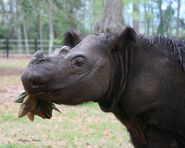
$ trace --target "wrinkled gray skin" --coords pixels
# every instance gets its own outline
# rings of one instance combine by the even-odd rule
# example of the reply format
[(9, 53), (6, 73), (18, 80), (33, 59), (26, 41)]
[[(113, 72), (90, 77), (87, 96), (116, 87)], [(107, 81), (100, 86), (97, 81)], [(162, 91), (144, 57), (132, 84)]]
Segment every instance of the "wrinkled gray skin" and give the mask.
[(50, 100), (57, 103), (73, 105), (89, 101), (93, 101), (98, 102), (102, 110), (106, 112), (112, 112), (127, 128), (130, 134), (132, 142), (136, 148), (185, 148), (185, 76), (182, 66), (185, 62), (185, 55), (183, 55), (185, 50), (185, 42), (157, 37), (152, 39), (147, 39), (141, 36), (137, 36), (134, 30), (130, 28), (126, 28), (121, 34), (110, 34), (108, 33), (88, 36), (81, 41), (79, 36), (73, 32), (66, 33), (64, 39), (64, 45), (61, 50), (54, 51), (53, 56), (45, 57), (41, 51), (35, 53), (32, 60), (22, 76), (22, 80), (25, 90), (39, 99)]
[[(108, 90), (111, 72), (110, 51), (104, 49), (108, 47), (104, 44), (102, 44), (97, 35), (89, 35), (76, 46), (70, 49), (70, 46), (64, 46), (59, 50), (55, 51), (54, 54), (48, 57), (44, 57), (43, 52), (39, 51), (34, 54), (30, 63), (28, 67), (23, 74), (22, 79), (25, 90), (34, 95), (35, 94), (37, 98), (41, 99), (45, 99), (54, 101), (58, 103), (67, 104), (77, 104), (88, 101), (95, 101), (100, 99), (106, 92)], [(74, 32), (70, 32), (71, 34)]]

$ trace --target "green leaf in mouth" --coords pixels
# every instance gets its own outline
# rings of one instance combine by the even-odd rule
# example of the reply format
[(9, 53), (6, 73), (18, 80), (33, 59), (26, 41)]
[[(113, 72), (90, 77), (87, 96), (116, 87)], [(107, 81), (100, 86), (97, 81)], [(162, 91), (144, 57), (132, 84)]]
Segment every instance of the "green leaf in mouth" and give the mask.
[(60, 111), (55, 105), (55, 104), (50, 101), (45, 101), (37, 99), (32, 95), (30, 95), (26, 92), (24, 92), (20, 94), (15, 101), (17, 103), (22, 103), (19, 110), (18, 115), (20, 118), (25, 116), (26, 114), (30, 120), (33, 121), (34, 119), (34, 115), (37, 115), (44, 119), (50, 119), (52, 116), (52, 111), (54, 110), (60, 112)]

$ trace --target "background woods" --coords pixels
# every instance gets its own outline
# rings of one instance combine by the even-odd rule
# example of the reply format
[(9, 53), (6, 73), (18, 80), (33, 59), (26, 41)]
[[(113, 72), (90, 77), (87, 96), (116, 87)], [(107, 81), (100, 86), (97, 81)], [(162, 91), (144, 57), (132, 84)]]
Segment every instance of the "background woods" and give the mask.
[[(46, 49), (49, 54), (54, 47), (61, 44), (62, 36), (67, 29), (72, 28), (83, 35), (96, 32), (109, 31), (119, 32), (126, 26), (134, 27), (137, 32), (148, 36), (159, 35), (170, 36), (185, 39), (185, 0), (0, 0), (0, 39), (13, 39), (16, 49), (18, 53), (25, 53), (29, 54), (33, 52), (29, 50), (34, 48), (41, 49)], [(4, 47), (6, 45), (4, 40), (0, 42), (0, 46)]]

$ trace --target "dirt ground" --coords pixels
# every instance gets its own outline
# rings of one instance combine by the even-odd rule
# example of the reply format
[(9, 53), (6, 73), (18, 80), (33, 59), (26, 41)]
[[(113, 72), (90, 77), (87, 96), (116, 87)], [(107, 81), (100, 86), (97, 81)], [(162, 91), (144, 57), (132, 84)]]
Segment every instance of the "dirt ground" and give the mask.
[[(21, 81), (21, 77), (20, 77), (23, 72), (24, 68), (23, 67), (24, 64), (26, 66), (29, 60), (29, 58), (21, 59), (10, 59), (0, 58), (0, 77), (1, 81), (0, 94), (0, 102), (9, 102), (14, 100), (17, 95), (21, 92), (22, 92), (23, 88)], [(8, 64), (5, 64), (6, 63)]]
[[(14, 100), (15, 102), (16, 97), (23, 91), (23, 87), (21, 83), (21, 79), (20, 77), (23, 72), (24, 68), (27, 64), (30, 59), (31, 58), (10, 58), (8, 59), (0, 57), (0, 116), (7, 112), (12, 111), (16, 111), (16, 113), (18, 109), (18, 105), (15, 105)], [(8, 138), (4, 137), (2, 138), (1, 136), (0, 145), (3, 140), (3, 138), (6, 142), (6, 138), (8, 143)]]

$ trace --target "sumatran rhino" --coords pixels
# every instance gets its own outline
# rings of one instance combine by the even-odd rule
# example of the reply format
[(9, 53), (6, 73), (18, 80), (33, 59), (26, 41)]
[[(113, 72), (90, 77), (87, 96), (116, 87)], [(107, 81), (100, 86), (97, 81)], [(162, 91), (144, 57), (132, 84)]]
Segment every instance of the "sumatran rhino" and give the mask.
[(183, 66), (185, 56), (183, 50), (185, 50), (185, 42), (181, 41), (177, 41), (161, 37), (156, 37), (148, 39), (142, 36), (137, 35), (132, 28), (127, 28), (120, 34), (102, 33), (88, 36), (81, 40), (78, 35), (71, 31), (67, 32), (64, 37), (64, 45), (61, 50), (49, 57), (45, 57), (42, 52), (35, 53), (32, 60), (25, 71), (22, 77), (22, 81), (25, 89), (28, 93), (33, 95), (37, 98), (54, 102), (60, 104), (74, 105), (89, 101), (93, 101), (97, 102), (102, 110), (106, 112), (112, 112), (127, 128), (130, 134), (131, 140), (133, 144), (136, 148), (185, 148), (185, 75)]

